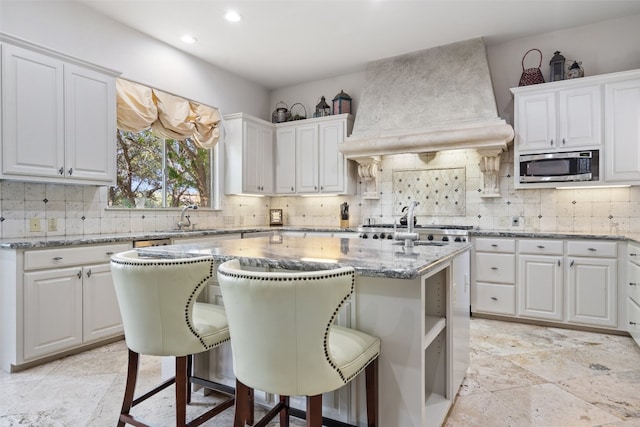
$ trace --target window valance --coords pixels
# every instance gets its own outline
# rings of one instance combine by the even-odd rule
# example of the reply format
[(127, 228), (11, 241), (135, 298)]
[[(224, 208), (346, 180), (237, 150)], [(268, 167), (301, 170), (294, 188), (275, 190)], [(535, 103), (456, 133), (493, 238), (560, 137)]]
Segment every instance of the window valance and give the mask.
[(117, 122), (120, 129), (133, 132), (138, 132), (150, 128), (156, 135), (167, 138), (178, 139), (190, 138), (199, 146), (203, 148), (212, 148), (218, 142), (220, 135), (219, 127), (220, 121), (220, 115), (218, 109), (163, 92), (149, 87), (121, 79), (117, 79)]

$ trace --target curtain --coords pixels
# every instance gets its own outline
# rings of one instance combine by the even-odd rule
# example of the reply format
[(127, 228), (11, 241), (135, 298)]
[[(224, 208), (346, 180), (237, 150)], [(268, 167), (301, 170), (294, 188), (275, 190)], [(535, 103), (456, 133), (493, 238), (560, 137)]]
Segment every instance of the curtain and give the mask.
[(154, 89), (118, 78), (117, 83), (117, 105), (118, 127), (124, 130), (138, 132), (150, 128), (154, 134), (166, 138), (182, 140), (190, 137), (199, 147), (209, 149), (215, 146), (220, 137), (220, 115), (218, 109), (192, 101)]

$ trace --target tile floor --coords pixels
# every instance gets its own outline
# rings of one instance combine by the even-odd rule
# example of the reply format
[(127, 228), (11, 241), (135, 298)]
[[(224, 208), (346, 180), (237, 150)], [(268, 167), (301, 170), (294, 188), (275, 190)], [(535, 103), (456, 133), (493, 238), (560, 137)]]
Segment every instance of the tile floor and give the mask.
[[(601, 426), (640, 427), (640, 350), (630, 338), (474, 318), (471, 323), (471, 366), (466, 380), (446, 422), (446, 427), (507, 427), (539, 426), (544, 427)], [(122, 341), (13, 374), (0, 372), (0, 426), (36, 426), (40, 427), (115, 426), (124, 387), (126, 371), (126, 348)], [(171, 425), (173, 389), (169, 388), (154, 400), (138, 405), (136, 414), (159, 425)], [(140, 387), (155, 383), (160, 373), (159, 358), (142, 357)], [(202, 412), (217, 398), (196, 393), (189, 409), (189, 417)], [(231, 409), (205, 425), (226, 427), (231, 425), (232, 413)], [(292, 420), (293, 426), (303, 426), (301, 422)]]

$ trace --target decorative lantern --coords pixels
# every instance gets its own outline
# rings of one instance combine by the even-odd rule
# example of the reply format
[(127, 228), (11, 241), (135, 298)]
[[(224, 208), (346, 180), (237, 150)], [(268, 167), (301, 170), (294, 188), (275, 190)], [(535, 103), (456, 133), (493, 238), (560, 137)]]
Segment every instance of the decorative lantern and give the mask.
[(288, 121), (291, 119), (291, 114), (286, 103), (281, 101), (276, 104), (276, 108), (272, 114), (272, 123), (280, 123)]
[(352, 98), (341, 89), (341, 92), (334, 97), (332, 101), (333, 103), (333, 114), (338, 114), (351, 113), (351, 104)]
[(321, 96), (321, 98), (320, 102), (316, 105), (316, 109), (314, 115), (314, 117), (322, 117), (331, 115), (331, 108), (326, 102), (325, 96)]
[(560, 51), (555, 51), (553, 56), (550, 62), (550, 82), (563, 80), (565, 77), (565, 57), (560, 54)]

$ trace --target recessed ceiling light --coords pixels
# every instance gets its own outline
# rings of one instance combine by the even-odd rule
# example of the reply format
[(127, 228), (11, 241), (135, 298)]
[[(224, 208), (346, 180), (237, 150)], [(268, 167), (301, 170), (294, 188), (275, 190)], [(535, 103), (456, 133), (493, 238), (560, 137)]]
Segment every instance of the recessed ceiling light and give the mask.
[(242, 18), (242, 17), (238, 12), (231, 10), (225, 14), (225, 19), (231, 22), (239, 22)]
[(192, 35), (188, 34), (186, 34), (181, 37), (181, 41), (187, 44), (192, 44), (196, 43), (197, 39)]

